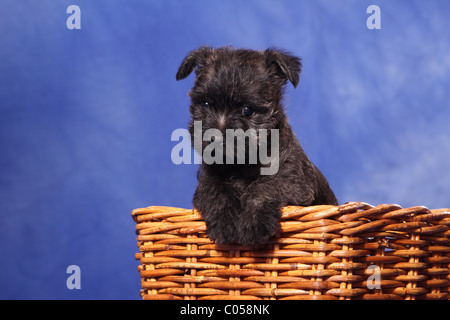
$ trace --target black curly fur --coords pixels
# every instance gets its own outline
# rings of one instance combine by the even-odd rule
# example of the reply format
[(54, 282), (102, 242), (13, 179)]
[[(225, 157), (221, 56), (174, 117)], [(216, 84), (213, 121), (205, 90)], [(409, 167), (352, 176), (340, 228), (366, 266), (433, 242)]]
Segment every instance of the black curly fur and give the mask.
[[(265, 243), (277, 235), (280, 230), (281, 207), (287, 205), (297, 205), (306, 206), (320, 204), (337, 204), (337, 200), (327, 181), (318, 169), (311, 163), (294, 135), (282, 106), (283, 87), (289, 80), (296, 88), (301, 70), (300, 59), (282, 50), (270, 48), (264, 51), (258, 51), (225, 47), (215, 49), (208, 47), (201, 47), (188, 54), (180, 66), (176, 76), (177, 80), (185, 79), (194, 69), (196, 74), (195, 85), (189, 94), (191, 98), (189, 131), (194, 139), (194, 121), (201, 121), (203, 132), (211, 128), (219, 129), (226, 136), (225, 129), (279, 129), (279, 168), (277, 173), (272, 175), (261, 175), (262, 163), (250, 164), (207, 164), (203, 162), (199, 170), (198, 185), (193, 198), (193, 206), (200, 211), (206, 223), (209, 237), (221, 244), (240, 244), (246, 246), (252, 246)], [(245, 107), (251, 107), (255, 113), (250, 116), (244, 116), (241, 109)], [(209, 144), (205, 141), (201, 147), (205, 148)], [(207, 108), (203, 107), (207, 101)]]

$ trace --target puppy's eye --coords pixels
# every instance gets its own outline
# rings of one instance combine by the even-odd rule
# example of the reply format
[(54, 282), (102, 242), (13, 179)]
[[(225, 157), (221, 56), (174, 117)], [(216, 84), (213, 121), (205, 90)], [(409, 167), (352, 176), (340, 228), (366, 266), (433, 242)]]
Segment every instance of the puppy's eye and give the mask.
[(205, 109), (209, 108), (209, 103), (205, 101), (204, 101), (200, 103), (201, 107)]
[(253, 108), (249, 107), (244, 107), (242, 110), (242, 115), (246, 116), (247, 117), (253, 115), (255, 112)]

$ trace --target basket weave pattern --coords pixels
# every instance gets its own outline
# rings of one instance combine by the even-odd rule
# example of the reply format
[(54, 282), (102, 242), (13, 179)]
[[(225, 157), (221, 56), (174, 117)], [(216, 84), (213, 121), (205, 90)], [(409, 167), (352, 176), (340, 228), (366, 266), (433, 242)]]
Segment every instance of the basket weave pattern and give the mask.
[(280, 236), (272, 242), (257, 248), (247, 248), (235, 245), (216, 245), (207, 236), (205, 223), (197, 210), (155, 206), (132, 210), (132, 216), (135, 221), (139, 252), (135, 258), (140, 260), (141, 294), (143, 299), (173, 299), (196, 300), (228, 299), (232, 300), (269, 299), (274, 300), (299, 299), (450, 299), (450, 209), (430, 210), (422, 206), (406, 208), (391, 204), (384, 204), (375, 207), (360, 201), (339, 206), (283, 207), (282, 212)]

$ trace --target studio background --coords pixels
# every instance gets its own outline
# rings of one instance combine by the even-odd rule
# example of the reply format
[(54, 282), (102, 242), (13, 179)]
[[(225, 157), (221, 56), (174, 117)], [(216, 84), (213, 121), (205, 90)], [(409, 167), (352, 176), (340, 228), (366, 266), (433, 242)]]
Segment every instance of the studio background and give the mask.
[[(450, 207), (450, 107), (450, 40), (448, 32), (449, 2), (444, 0), (378, 1), (353, 0), (256, 1), (70, 0), (2, 0), (0, 9), (0, 299), (139, 299), (140, 284), (134, 254), (137, 250), (131, 209), (152, 205), (190, 207), (196, 183), (197, 165), (174, 165), (171, 160), (171, 134), (176, 128), (187, 128), (189, 99), (186, 93), (193, 84), (193, 76), (179, 82), (175, 80), (176, 70), (186, 54), (200, 45), (245, 47), (260, 50), (272, 46), (286, 49), (303, 58), (303, 72), (297, 89), (287, 84), (285, 105), (294, 130), (309, 157), (327, 177), (340, 202), (363, 201), (372, 204), (397, 203), (403, 206), (425, 205), (431, 208)], [(66, 8), (73, 3), (81, 8), (81, 30), (68, 30)], [(381, 29), (368, 30), (366, 9), (373, 3), (381, 8)], [(75, 264), (81, 268), (81, 289), (68, 290), (66, 268)]]

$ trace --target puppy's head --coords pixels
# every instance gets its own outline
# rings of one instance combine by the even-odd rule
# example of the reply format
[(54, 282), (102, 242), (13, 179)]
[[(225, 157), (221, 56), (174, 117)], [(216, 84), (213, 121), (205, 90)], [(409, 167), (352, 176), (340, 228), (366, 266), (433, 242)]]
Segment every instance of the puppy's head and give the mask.
[[(299, 76), (301, 69), (300, 59), (284, 51), (276, 49), (268, 49), (264, 51), (258, 51), (225, 47), (219, 48), (201, 47), (187, 55), (181, 64), (176, 75), (177, 81), (186, 78), (191, 72), (195, 71), (196, 77), (194, 86), (189, 93), (191, 100), (190, 112), (191, 118), (189, 129), (192, 135), (194, 134), (194, 123), (201, 121), (203, 134), (207, 129), (218, 129), (225, 137), (227, 129), (241, 129), (245, 132), (249, 129), (278, 129), (281, 123), (285, 121), (285, 116), (281, 103), (283, 87), (289, 80), (295, 88), (299, 81)], [(207, 146), (209, 142), (203, 142), (203, 148)]]

